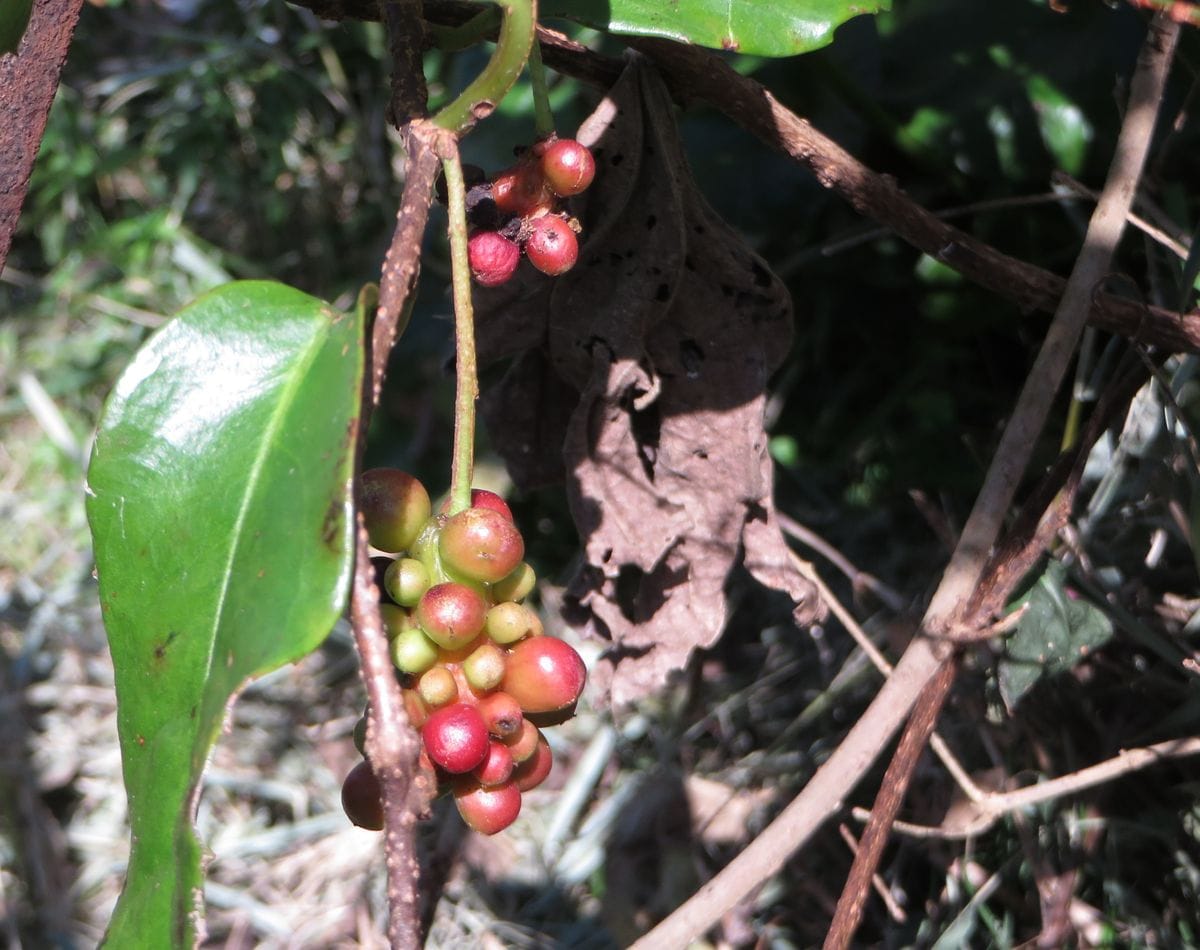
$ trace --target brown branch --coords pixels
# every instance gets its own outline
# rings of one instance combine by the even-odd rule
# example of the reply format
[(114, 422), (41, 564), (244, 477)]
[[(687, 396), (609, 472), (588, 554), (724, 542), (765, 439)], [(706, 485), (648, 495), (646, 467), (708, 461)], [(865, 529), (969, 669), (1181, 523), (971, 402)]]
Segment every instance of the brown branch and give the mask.
[(0, 115), (4, 119), (0, 130), (0, 271), (3, 271), (28, 187), (30, 177), (83, 0), (37, 0), (32, 9), (27, 29), (16, 54), (0, 54)]
[(422, 55), (426, 42), (421, 0), (381, 0), (382, 18), (386, 28), (393, 67), (391, 79), (392, 96), (387, 109), (388, 119), (395, 127), (400, 128), (417, 118), (428, 116), (428, 91), (422, 63)]
[[(388, 934), (392, 950), (415, 950), (422, 945), (415, 832), (417, 817), (425, 812), (434, 791), (428, 778), (417, 765), (421, 742), (410, 723), (391, 660), (379, 610), (380, 597), (369, 556), (367, 535), (360, 511), (357, 524), (355, 567), (350, 609), (352, 627), (369, 704), (365, 752), (382, 789), (389, 917)], [(360, 470), (370, 414), (378, 404), (390, 353), (407, 320), (419, 272), (421, 247), (439, 165), (437, 142), (444, 132), (418, 119), (405, 128), (408, 156), (405, 184), (393, 237), (382, 268), (379, 297), (368, 345), (357, 447)]]
[(824, 946), (824, 950), (844, 950), (848, 947), (861, 921), (866, 899), (894, 821), (920, 757), (933, 731), (938, 716), (948, 696), (957, 671), (957, 662), (952, 659), (944, 663), (922, 691), (882, 781), (868, 824), (860, 840), (848, 878), (839, 900)]

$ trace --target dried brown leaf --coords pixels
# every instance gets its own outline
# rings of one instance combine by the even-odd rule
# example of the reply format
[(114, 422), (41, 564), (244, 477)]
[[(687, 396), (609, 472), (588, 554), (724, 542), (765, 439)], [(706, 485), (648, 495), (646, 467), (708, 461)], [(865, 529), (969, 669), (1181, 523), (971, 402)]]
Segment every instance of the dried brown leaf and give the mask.
[(765, 585), (787, 592), (795, 602), (797, 622), (810, 622), (821, 609), (814, 588), (796, 572), (774, 518), (770, 463), (763, 423), (766, 382), (790, 348), (792, 308), (785, 286), (706, 203), (690, 177), (666, 87), (646, 61), (635, 59), (577, 136), (594, 150), (599, 170), (585, 207), (574, 209), (584, 222), (584, 242), (576, 269), (553, 281), (530, 275), (479, 298), (480, 350), (486, 360), (507, 357), (530, 345), (483, 402), (487, 421), (518, 484), (542, 483), (555, 474), (554, 456), (562, 458), (571, 510), (584, 544), (584, 562), (567, 591), (573, 619), (614, 643), (597, 678), (609, 683), (614, 704), (626, 704), (660, 687), (670, 673), (683, 667), (692, 651), (715, 643), (727, 619), (727, 579), (740, 563)]

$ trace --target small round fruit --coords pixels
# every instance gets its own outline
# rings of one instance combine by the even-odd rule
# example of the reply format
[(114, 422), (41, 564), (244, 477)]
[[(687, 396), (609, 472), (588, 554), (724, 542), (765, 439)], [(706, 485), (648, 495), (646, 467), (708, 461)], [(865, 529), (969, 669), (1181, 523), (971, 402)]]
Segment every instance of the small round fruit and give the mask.
[(513, 774), (515, 765), (510, 751), (506, 745), (498, 741), (492, 741), (489, 746), (489, 751), (483, 762), (471, 773), (483, 786), (494, 786), (502, 784), (507, 781)]
[(558, 276), (570, 270), (578, 259), (578, 243), (575, 233), (563, 218), (550, 214), (536, 219), (532, 224), (530, 233), (525, 244), (526, 255), (532, 264), (540, 271), (551, 276)]
[(494, 787), (483, 787), (476, 784), (463, 783), (454, 789), (455, 805), (466, 824), (479, 833), (493, 835), (511, 825), (519, 815), (521, 804), (521, 793), (511, 781)]
[(389, 596), (398, 604), (407, 607), (414, 607), (431, 584), (430, 572), (422, 562), (413, 558), (404, 557), (393, 561), (386, 571), (384, 583)]
[(472, 276), (479, 285), (486, 287), (492, 287), (504, 284), (512, 277), (516, 270), (520, 259), (520, 249), (517, 244), (495, 231), (479, 231), (470, 237), (468, 244), (468, 259)]
[(492, 606), (486, 614), (484, 628), (489, 638), (500, 644), (512, 644), (526, 637), (540, 636), (545, 632), (542, 623), (535, 611), (521, 604), (511, 601), (505, 601)]
[(387, 639), (391, 642), (404, 631), (417, 628), (417, 624), (407, 609), (391, 602), (380, 603), (380, 613)]
[(511, 777), (521, 792), (525, 792), (535, 788), (543, 782), (549, 774), (553, 765), (553, 755), (549, 745), (544, 738), (539, 738), (535, 751), (531, 756), (514, 768)]
[(465, 646), (477, 637), (482, 630), (487, 608), (484, 598), (466, 585), (451, 582), (434, 585), (428, 589), (417, 604), (415, 615), (420, 626), (431, 639), (440, 646), (452, 650)]
[(496, 602), (507, 601), (522, 601), (531, 593), (536, 584), (536, 575), (532, 567), (526, 562), (522, 562), (507, 576), (492, 586), (492, 593)]
[[(496, 493), (485, 489), (472, 489), (470, 507), (477, 508), (488, 508), (498, 512), (510, 521), (514, 521), (511, 509), (502, 497)], [(448, 514), (451, 500), (447, 497), (440, 507), (441, 514)]]
[(439, 656), (437, 645), (426, 636), (422, 630), (415, 626), (404, 631), (391, 641), (390, 648), (391, 657), (394, 664), (401, 672), (417, 675), (428, 671), (437, 663)]
[(364, 760), (355, 765), (344, 780), (341, 793), (342, 806), (349, 820), (357, 826), (370, 830), (382, 830), (384, 823), (384, 814), (382, 802), (382, 790), (379, 782), (368, 762)]
[(501, 688), (515, 698), (526, 713), (550, 713), (569, 709), (576, 703), (586, 682), (586, 668), (578, 653), (568, 644), (556, 638), (543, 636), (520, 641), (511, 648)]
[(523, 713), (518, 703), (506, 693), (499, 691), (483, 696), (476, 705), (481, 715), (490, 734), (505, 740), (516, 736), (521, 729), (524, 721)]
[(502, 580), (520, 564), (524, 555), (524, 543), (520, 533), (512, 521), (496, 511), (488, 508), (474, 507), (451, 516), (439, 535), (439, 550), (443, 563), (448, 569), (470, 580), (492, 583)]
[(414, 542), (431, 515), (431, 505), (428, 493), (422, 483), (413, 476), (398, 469), (376, 468), (361, 473), (359, 488), (359, 502), (371, 544), (382, 551), (395, 552), (405, 550)]
[(544, 178), (540, 165), (529, 162), (522, 162), (512, 168), (496, 174), (492, 184), (492, 199), (496, 208), (501, 214), (525, 217), (543, 213), (553, 205), (553, 197)]
[(366, 753), (365, 748), (368, 717), (365, 713), (356, 723), (353, 729), (352, 738), (355, 746), (360, 755), (365, 757)]
[(485, 641), (470, 654), (462, 663), (462, 670), (467, 681), (474, 690), (484, 692), (494, 689), (503, 679), (506, 666), (506, 653), (494, 643)]
[(539, 728), (527, 720), (522, 720), (520, 727), (515, 735), (502, 739), (509, 748), (515, 762), (522, 763), (531, 757), (536, 751), (538, 743), (543, 738)]
[(430, 714), (429, 708), (416, 689), (408, 688), (402, 688), (402, 694), (407, 715), (411, 726), (418, 729), (424, 725)]
[(593, 180), (595, 173), (595, 162), (590, 150), (579, 142), (571, 139), (559, 139), (546, 146), (541, 158), (542, 170), (548, 185), (555, 194), (561, 197), (569, 197), (580, 193), (587, 189)]
[(422, 728), (422, 737), (426, 751), (433, 762), (447, 772), (457, 775), (470, 772), (481, 764), (488, 753), (490, 741), (484, 721), (475, 707), (464, 703), (456, 703), (437, 710), (430, 715)]
[(436, 666), (423, 673), (417, 683), (417, 692), (425, 703), (434, 708), (446, 706), (459, 698), (459, 692), (456, 679), (451, 671), (441, 666)]

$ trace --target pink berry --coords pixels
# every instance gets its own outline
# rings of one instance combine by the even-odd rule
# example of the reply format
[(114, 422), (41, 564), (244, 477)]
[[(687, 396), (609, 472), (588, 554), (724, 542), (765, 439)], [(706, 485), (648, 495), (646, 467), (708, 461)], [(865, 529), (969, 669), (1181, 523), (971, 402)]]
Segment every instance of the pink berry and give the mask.
[(479, 783), (485, 786), (494, 786), (502, 784), (509, 780), (513, 773), (514, 765), (513, 757), (508, 747), (501, 742), (493, 740), (489, 746), (488, 754), (483, 761), (472, 773)]
[(456, 805), (465, 822), (477, 832), (488, 835), (495, 834), (512, 824), (518, 816), (521, 808), (521, 791), (510, 781), (494, 787), (484, 787), (474, 784), (463, 783), (455, 788), (454, 795)]
[[(494, 510), (482, 507), (473, 507), (460, 512), (447, 521), (439, 537), (439, 549), (444, 565), (456, 574), (468, 580), (492, 583), (502, 580), (520, 564), (524, 556), (524, 543), (520, 533), (511, 520)], [(482, 630), (482, 620), (475, 632)]]
[(492, 287), (503, 284), (511, 278), (519, 264), (520, 250), (517, 244), (495, 231), (480, 231), (471, 236), (468, 243), (468, 258), (472, 275), (481, 286)]

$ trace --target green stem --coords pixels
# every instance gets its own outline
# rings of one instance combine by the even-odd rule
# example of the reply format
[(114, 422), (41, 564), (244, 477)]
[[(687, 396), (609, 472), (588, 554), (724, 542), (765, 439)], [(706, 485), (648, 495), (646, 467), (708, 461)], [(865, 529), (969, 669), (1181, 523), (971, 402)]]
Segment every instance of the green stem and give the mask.
[(497, 29), (501, 21), (500, 12), (495, 6), (480, 12), (462, 24), (453, 27), (436, 24), (427, 24), (427, 28), (436, 47), (447, 52), (459, 51), (474, 45)]
[(455, 419), (449, 513), (453, 514), (470, 507), (473, 475), (476, 400), (478, 391), (470, 269), (468, 259), (468, 232), (465, 203), (465, 186), (457, 147), (448, 145), (442, 161), (448, 196), (449, 230), (452, 270), (452, 288), (455, 318), (456, 374)]
[(491, 113), (515, 82), (529, 57), (536, 24), (536, 0), (503, 0), (498, 5), (504, 15), (493, 56), (485, 68), (459, 96), (441, 110), (432, 120), (435, 125), (461, 135), (478, 121)]
[(540, 44), (535, 38), (531, 45), (528, 61), (528, 67), (533, 95), (535, 130), (536, 137), (540, 140), (553, 136), (556, 130), (550, 103), (545, 71), (540, 52)]

